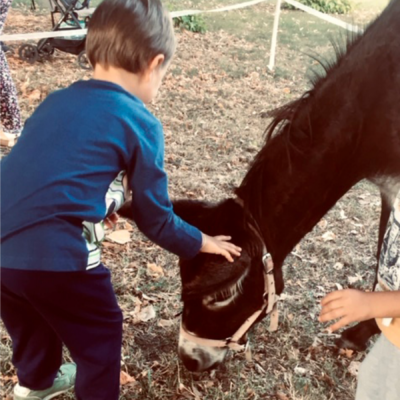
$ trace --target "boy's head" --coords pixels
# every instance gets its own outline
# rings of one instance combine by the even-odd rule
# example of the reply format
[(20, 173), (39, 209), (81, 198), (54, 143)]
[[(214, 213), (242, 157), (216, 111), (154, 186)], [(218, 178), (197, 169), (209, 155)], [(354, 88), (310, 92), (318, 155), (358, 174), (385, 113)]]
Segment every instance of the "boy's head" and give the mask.
[(147, 71), (150, 66), (162, 70), (170, 61), (175, 51), (176, 43), (171, 18), (162, 5), (160, 0), (104, 0), (95, 11), (90, 20), (86, 43), (86, 53), (91, 64), (96, 70), (96, 65), (100, 65), (106, 69), (112, 67), (124, 70), (130, 73), (139, 75)]

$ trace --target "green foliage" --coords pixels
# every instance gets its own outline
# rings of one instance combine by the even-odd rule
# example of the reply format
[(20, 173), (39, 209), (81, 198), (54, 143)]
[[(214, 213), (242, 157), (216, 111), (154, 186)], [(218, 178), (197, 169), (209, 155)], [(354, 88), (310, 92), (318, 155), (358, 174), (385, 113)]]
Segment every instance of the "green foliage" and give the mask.
[(206, 29), (205, 23), (203, 19), (200, 15), (191, 15), (187, 16), (177, 17), (173, 18), (175, 28), (176, 27), (178, 27), (182, 29), (188, 30), (192, 32), (205, 33)]
[[(352, 10), (352, 4), (350, 0), (296, 0), (305, 5), (313, 8), (320, 12), (332, 14), (346, 14)], [(283, 8), (288, 9), (294, 9), (296, 8), (286, 3), (284, 3)]]

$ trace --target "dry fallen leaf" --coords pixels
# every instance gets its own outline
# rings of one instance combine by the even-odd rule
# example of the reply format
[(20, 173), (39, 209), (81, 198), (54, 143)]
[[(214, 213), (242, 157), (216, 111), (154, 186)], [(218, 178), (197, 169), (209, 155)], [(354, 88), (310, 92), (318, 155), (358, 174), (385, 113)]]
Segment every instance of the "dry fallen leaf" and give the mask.
[(349, 373), (354, 376), (357, 376), (360, 366), (361, 363), (358, 361), (352, 361), (349, 366), (348, 369)]
[(325, 242), (330, 241), (334, 241), (336, 239), (336, 235), (333, 232), (329, 231), (327, 232), (325, 232), (321, 237)]
[(343, 355), (347, 357), (348, 358), (352, 358), (352, 357), (354, 354), (354, 350), (350, 349), (340, 349), (339, 352), (340, 355)]
[(120, 371), (120, 383), (121, 385), (125, 385), (130, 383), (135, 382), (135, 378), (131, 376), (127, 373), (124, 371)]
[(276, 395), (279, 400), (289, 400), (289, 396), (288, 398), (287, 395), (281, 392), (277, 392)]
[(160, 319), (158, 323), (158, 326), (163, 327), (168, 327), (173, 325), (174, 324), (174, 320), (170, 320)]
[(343, 286), (341, 284), (337, 283), (335, 283), (336, 286), (338, 290), (343, 290)]
[(336, 270), (342, 270), (344, 266), (342, 263), (338, 262), (334, 264), (333, 268)]
[(124, 225), (124, 229), (130, 232), (132, 232), (134, 230), (133, 226), (129, 223), (125, 221)]
[(121, 244), (125, 244), (129, 242), (131, 242), (130, 232), (127, 230), (117, 230), (106, 236), (107, 238), (108, 239), (116, 243)]
[(162, 268), (162, 267), (155, 265), (157, 264), (152, 263), (148, 263), (147, 266), (147, 271), (148, 275), (155, 277), (157, 277), (164, 276), (164, 272)]
[(296, 366), (294, 369), (295, 374), (300, 375), (305, 375), (307, 374), (307, 370), (304, 368)]
[(200, 400), (201, 398), (201, 394), (197, 388), (192, 384), (192, 392), (194, 393), (195, 397), (196, 400)]
[(321, 230), (325, 230), (328, 224), (327, 220), (323, 219), (322, 219), (318, 222), (317, 226), (318, 224), (318, 226)]
[(349, 276), (348, 279), (349, 284), (353, 284), (357, 282), (362, 280), (362, 276), (358, 274), (355, 276)]
[(37, 89), (35, 89), (27, 96), (31, 104), (32, 103), (35, 101), (36, 101), (40, 100), (41, 96), (41, 92)]
[(156, 313), (154, 308), (152, 305), (148, 305), (150, 306), (145, 307), (138, 313), (137, 317), (143, 322), (149, 321), (150, 320), (156, 317)]

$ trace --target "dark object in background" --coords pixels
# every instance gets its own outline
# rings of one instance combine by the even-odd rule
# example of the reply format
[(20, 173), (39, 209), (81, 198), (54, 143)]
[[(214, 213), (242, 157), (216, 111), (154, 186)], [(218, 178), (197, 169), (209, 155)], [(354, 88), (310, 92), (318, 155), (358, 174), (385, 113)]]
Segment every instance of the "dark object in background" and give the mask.
[[(39, 40), (36, 46), (31, 44), (24, 44), (20, 46), (18, 53), (21, 59), (32, 64), (37, 61), (47, 59), (53, 54), (55, 49), (78, 56), (78, 64), (85, 69), (91, 69), (86, 57), (85, 50), (86, 33), (81, 35), (56, 38), (48, 38)], [(67, 31), (87, 28), (88, 23), (90, 19), (91, 11), (89, 8), (90, 0), (85, 0), (82, 2), (78, 0), (49, 0), (51, 11), (52, 31)], [(34, 0), (32, 0), (32, 10), (37, 9)]]
[(5, 44), (4, 42), (0, 41), (0, 46), (3, 52), (7, 52), (10, 51), (10, 47)]

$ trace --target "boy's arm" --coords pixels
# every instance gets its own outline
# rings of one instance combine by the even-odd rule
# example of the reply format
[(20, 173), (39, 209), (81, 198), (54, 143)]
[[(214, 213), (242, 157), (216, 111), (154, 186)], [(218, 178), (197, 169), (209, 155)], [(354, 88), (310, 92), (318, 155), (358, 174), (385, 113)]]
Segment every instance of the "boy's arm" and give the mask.
[(332, 332), (337, 330), (353, 322), (358, 322), (374, 318), (400, 318), (400, 291), (376, 292), (364, 292), (353, 289), (346, 289), (333, 292), (324, 297), (321, 302), (322, 308), (319, 320), (321, 322), (327, 322), (336, 319), (340, 319), (334, 324), (327, 328)]
[(138, 227), (149, 239), (169, 251), (174, 253), (183, 258), (191, 258), (198, 254), (200, 250), (206, 252), (223, 255), (230, 261), (233, 261), (231, 254), (240, 255), (239, 249), (228, 241), (231, 238), (221, 237), (213, 238), (203, 234), (195, 227), (187, 223), (175, 214), (168, 193), (168, 181), (164, 166), (164, 140), (161, 126), (155, 125), (152, 130), (149, 130), (139, 137), (132, 160), (131, 167), (128, 172), (131, 191), (132, 189), (131, 213), (127, 212), (126, 207), (120, 210), (121, 215), (130, 216), (136, 223)]

